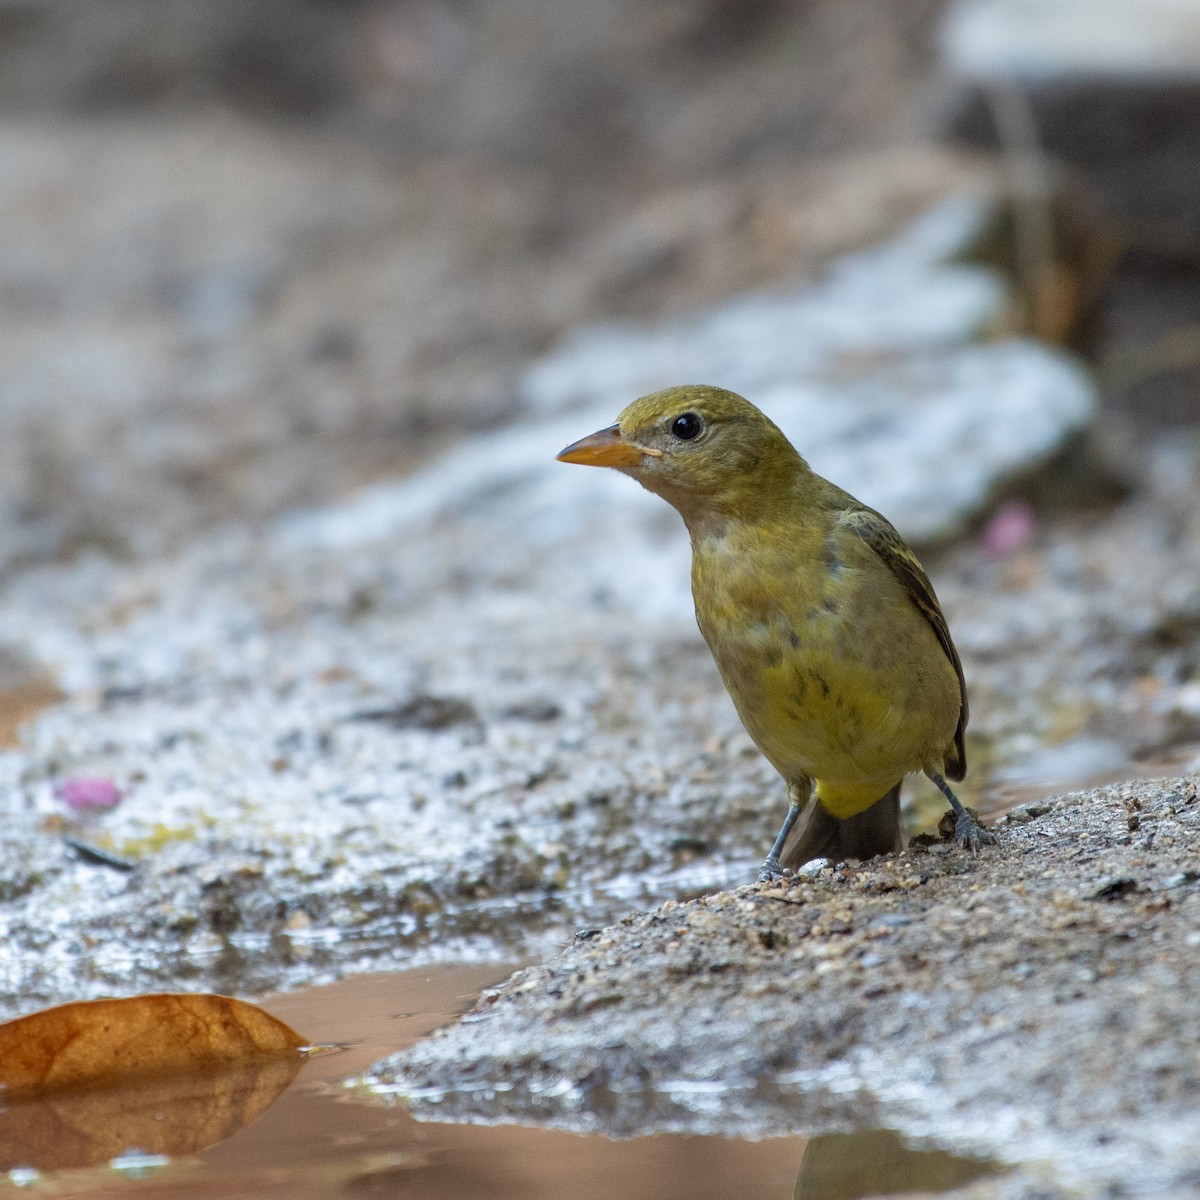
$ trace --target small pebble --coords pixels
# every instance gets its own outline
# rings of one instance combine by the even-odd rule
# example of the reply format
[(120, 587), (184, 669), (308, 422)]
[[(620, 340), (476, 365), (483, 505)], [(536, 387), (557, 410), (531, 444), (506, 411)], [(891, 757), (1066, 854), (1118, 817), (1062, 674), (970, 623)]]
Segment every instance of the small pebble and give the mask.
[(816, 877), (823, 870), (831, 866), (831, 861), (827, 858), (817, 858), (810, 861), (797, 869), (795, 873), (798, 876)]

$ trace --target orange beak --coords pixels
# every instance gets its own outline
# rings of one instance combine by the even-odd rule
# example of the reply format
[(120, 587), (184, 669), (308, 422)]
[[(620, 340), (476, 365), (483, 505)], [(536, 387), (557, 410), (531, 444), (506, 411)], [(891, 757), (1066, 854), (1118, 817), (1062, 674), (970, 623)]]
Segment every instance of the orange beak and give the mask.
[(619, 468), (628, 468), (640, 466), (646, 456), (661, 457), (661, 451), (640, 448), (621, 437), (619, 426), (615, 424), (572, 443), (555, 457), (559, 461), (579, 464)]

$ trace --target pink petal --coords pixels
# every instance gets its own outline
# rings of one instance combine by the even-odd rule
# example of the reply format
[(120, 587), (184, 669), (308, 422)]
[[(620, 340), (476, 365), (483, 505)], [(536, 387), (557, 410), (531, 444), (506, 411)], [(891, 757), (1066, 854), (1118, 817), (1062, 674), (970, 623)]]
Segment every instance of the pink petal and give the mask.
[(109, 778), (80, 776), (64, 778), (56, 784), (54, 790), (55, 797), (67, 807), (77, 811), (100, 811), (112, 809), (121, 801), (122, 795), (116, 784)]
[(1035, 512), (1029, 504), (1021, 500), (1011, 500), (1001, 506), (983, 528), (981, 536), (981, 547), (990, 558), (1001, 559), (1007, 558), (1025, 546), (1033, 536), (1036, 520)]

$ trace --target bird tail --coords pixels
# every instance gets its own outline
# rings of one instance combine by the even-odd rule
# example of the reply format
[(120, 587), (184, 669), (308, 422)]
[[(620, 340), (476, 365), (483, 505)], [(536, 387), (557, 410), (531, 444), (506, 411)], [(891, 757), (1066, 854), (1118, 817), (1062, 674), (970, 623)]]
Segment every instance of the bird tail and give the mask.
[(781, 857), (781, 866), (794, 869), (815, 858), (825, 857), (835, 861), (851, 858), (862, 860), (903, 849), (900, 827), (900, 799), (901, 783), (899, 782), (869, 808), (848, 818), (837, 818), (830, 814), (815, 797), (808, 804), (798, 820)]

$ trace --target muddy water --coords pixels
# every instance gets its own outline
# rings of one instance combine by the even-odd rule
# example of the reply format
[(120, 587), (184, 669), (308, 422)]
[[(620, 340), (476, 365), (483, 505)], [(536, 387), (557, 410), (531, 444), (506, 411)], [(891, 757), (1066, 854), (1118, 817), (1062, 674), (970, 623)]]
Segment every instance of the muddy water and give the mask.
[(799, 1136), (756, 1141), (690, 1136), (655, 1136), (621, 1141), (520, 1126), (473, 1126), (416, 1122), (405, 1110), (349, 1090), (343, 1082), (385, 1054), (413, 1042), (467, 1007), (482, 988), (507, 976), (510, 967), (440, 967), (386, 975), (361, 976), (333, 985), (265, 999), (263, 1005), (315, 1042), (339, 1047), (310, 1059), (293, 1085), (255, 1122), (224, 1141), (181, 1159), (130, 1155), (98, 1167), (38, 1174), (28, 1169), (0, 1177), (0, 1193), (54, 1197), (77, 1196), (178, 1200), (194, 1197), (283, 1198), (401, 1196), (432, 1200), (616, 1200), (726, 1200), (733, 1197), (807, 1197), (811, 1200), (844, 1200), (896, 1190), (938, 1190), (979, 1175), (985, 1166), (939, 1153), (907, 1150), (888, 1134), (810, 1139)]

